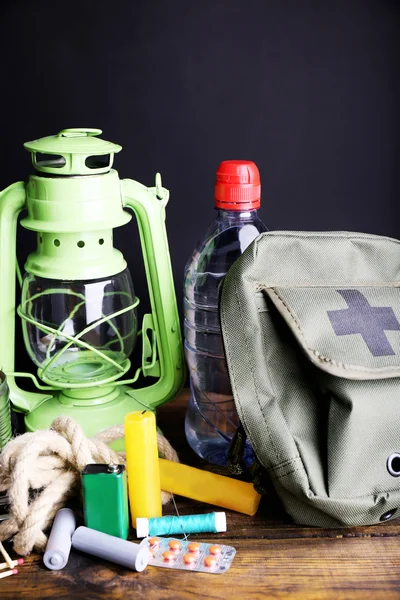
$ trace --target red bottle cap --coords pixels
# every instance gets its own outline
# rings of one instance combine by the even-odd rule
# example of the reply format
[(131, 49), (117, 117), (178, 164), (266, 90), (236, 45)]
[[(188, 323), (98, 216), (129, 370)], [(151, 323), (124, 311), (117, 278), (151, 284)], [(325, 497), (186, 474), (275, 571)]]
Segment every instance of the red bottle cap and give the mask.
[(215, 186), (215, 207), (221, 209), (235, 211), (243, 211), (260, 208), (261, 187), (259, 170), (253, 161), (228, 160), (221, 163), (216, 174), (217, 178)]

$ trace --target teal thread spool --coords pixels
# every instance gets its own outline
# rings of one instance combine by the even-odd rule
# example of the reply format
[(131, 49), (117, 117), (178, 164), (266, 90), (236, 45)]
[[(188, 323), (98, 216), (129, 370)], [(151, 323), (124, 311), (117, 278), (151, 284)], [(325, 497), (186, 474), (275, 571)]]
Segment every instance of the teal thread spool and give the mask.
[(136, 518), (136, 533), (138, 538), (143, 538), (149, 536), (168, 536), (174, 534), (207, 533), (216, 533), (226, 531), (226, 516), (225, 512), (213, 512), (208, 514), (177, 516), (168, 516), (156, 518)]

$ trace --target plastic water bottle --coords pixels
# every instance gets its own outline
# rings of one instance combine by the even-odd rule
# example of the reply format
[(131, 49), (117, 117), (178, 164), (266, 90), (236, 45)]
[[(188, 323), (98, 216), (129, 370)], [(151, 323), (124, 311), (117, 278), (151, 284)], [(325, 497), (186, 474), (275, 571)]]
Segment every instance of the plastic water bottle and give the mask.
[[(218, 311), (218, 291), (219, 285), (233, 263), (259, 234), (267, 229), (256, 213), (260, 205), (260, 176), (256, 165), (250, 161), (225, 161), (219, 166), (215, 188), (215, 206), (217, 210), (217, 218), (210, 226), (203, 239), (197, 246), (185, 269), (184, 286), (184, 316), (185, 354), (190, 376), (191, 395), (186, 414), (185, 429), (188, 442), (198, 455), (212, 463), (224, 466), (228, 464), (227, 454), (232, 438), (240, 423), (235, 407), (225, 360)], [(254, 456), (250, 445), (247, 441), (243, 458), (246, 467), (253, 462)]]

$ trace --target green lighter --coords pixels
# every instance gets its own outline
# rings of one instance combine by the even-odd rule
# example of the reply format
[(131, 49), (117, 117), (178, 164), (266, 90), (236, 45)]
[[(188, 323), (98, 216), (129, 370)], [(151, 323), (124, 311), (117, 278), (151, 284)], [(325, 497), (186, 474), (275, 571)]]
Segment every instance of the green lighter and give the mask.
[(127, 483), (125, 466), (114, 464), (88, 464), (82, 472), (82, 484), (85, 526), (126, 540), (129, 532), (129, 519), (128, 504)]

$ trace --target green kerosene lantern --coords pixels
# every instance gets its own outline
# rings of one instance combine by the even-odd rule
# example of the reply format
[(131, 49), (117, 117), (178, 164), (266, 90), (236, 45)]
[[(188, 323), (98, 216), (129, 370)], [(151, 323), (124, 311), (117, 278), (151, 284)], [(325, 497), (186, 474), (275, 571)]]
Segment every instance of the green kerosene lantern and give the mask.
[[(101, 129), (64, 129), (58, 134), (26, 143), (25, 148), (31, 152), (35, 172), (26, 183), (16, 182), (0, 194), (0, 367), (6, 373), (13, 407), (25, 414), (26, 430), (48, 428), (55, 417), (62, 414), (70, 416), (80, 423), (89, 436), (112, 425), (122, 423), (126, 413), (146, 407), (155, 408), (171, 399), (181, 387), (185, 378), (181, 338), (165, 224), (165, 208), (169, 195), (157, 174), (155, 187), (148, 188), (132, 180), (121, 180), (112, 166), (114, 156), (122, 146), (97, 138)], [(142, 365), (131, 379), (123, 379), (130, 367), (129, 357), (134, 348), (138, 333), (136, 308), (139, 302), (124, 257), (113, 245), (113, 229), (128, 223), (133, 215), (125, 209), (132, 209), (137, 219), (148, 285), (152, 312), (144, 316), (140, 333), (142, 337)], [(25, 210), (28, 214), (20, 221), (23, 227), (37, 232), (37, 249), (28, 256), (22, 281), (21, 303), (15, 311), (16, 236), (18, 215)], [(38, 368), (38, 378), (29, 373), (16, 373), (14, 367), (15, 312), (21, 317), (25, 344), (29, 355)], [(40, 392), (23, 391), (14, 381), (17, 376), (32, 378)], [(154, 378), (152, 385), (136, 389), (132, 386), (141, 374)]]

